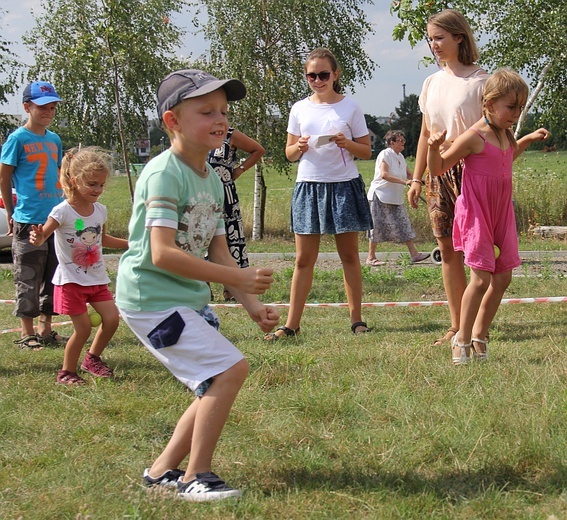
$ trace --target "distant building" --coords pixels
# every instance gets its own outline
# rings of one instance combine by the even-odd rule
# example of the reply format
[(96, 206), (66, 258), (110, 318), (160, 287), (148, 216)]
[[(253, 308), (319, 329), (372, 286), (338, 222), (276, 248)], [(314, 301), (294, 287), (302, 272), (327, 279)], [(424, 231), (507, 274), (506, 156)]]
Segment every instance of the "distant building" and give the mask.
[(377, 139), (377, 137), (375, 133), (370, 129), (368, 129), (370, 138), (371, 148), (373, 150), (375, 150), (375, 146)]
[(150, 140), (147, 138), (141, 138), (136, 141), (135, 148), (135, 154), (141, 158), (149, 158), (150, 154)]

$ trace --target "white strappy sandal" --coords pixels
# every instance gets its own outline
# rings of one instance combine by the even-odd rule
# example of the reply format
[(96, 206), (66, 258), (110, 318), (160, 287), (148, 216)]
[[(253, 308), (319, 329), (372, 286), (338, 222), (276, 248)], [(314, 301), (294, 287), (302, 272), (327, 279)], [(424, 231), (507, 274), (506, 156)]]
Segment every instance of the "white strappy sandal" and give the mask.
[[(452, 339), (452, 362), (455, 366), (468, 364), (471, 360), (470, 351), (471, 351), (472, 341), (467, 344), (459, 344), (457, 338), (457, 334), (455, 334)], [(456, 349), (460, 349), (459, 355), (456, 355)]]
[(486, 361), (489, 359), (488, 348), (488, 339), (484, 340), (476, 338), (471, 338), (472, 347), (472, 351), (474, 359), (480, 361)]

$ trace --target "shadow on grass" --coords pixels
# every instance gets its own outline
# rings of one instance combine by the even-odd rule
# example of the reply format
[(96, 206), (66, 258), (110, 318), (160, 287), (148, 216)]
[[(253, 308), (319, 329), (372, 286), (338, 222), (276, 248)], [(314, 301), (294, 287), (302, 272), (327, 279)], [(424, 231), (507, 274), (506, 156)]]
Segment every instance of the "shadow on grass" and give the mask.
[(550, 464), (550, 470), (546, 475), (535, 478), (533, 474), (508, 465), (486, 467), (475, 471), (452, 471), (429, 477), (415, 472), (396, 473), (392, 472), (383, 473), (379, 469), (374, 475), (361, 473), (360, 469), (348, 469), (335, 473), (324, 471), (293, 470), (281, 472), (276, 477), (288, 483), (290, 487), (296, 487), (302, 490), (354, 491), (358, 489), (361, 493), (371, 491), (390, 491), (405, 497), (424, 494), (432, 494), (441, 499), (448, 499), (456, 503), (485, 496), (489, 492), (494, 493), (521, 492), (539, 495), (555, 495), (559, 496), (563, 493), (567, 479), (567, 466), (560, 464), (554, 466)]

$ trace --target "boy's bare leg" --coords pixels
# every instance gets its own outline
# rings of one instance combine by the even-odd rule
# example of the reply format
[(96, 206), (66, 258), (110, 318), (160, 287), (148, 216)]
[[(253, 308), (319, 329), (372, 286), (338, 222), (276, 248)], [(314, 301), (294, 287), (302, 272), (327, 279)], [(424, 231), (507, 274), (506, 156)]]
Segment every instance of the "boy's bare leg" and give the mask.
[(34, 324), (34, 318), (22, 317), (20, 318), (22, 329), (21, 337), (31, 336), (35, 335)]
[(155, 461), (150, 470), (150, 475), (156, 477), (171, 469), (178, 468), (187, 455), (191, 453), (188, 469), (183, 480), (188, 482), (194, 479), (196, 474), (211, 471), (212, 458), (219, 438), (235, 399), (247, 376), (249, 367), (248, 362), (243, 359), (231, 368), (215, 377), (213, 382), (203, 397), (196, 399), (189, 407), (180, 419), (168, 444), (162, 453)]
[(149, 471), (150, 476), (156, 478), (169, 470), (178, 468), (190, 452), (196, 414), (202, 398), (196, 398), (184, 413), (178, 422), (170, 439), (165, 449), (154, 462)]
[(196, 474), (211, 471), (212, 458), (219, 438), (226, 422), (234, 401), (248, 374), (249, 368), (248, 362), (244, 359), (220, 375), (216, 376), (210, 387), (201, 399), (195, 418), (191, 448), (191, 455), (187, 471), (183, 481), (188, 482), (194, 478)]

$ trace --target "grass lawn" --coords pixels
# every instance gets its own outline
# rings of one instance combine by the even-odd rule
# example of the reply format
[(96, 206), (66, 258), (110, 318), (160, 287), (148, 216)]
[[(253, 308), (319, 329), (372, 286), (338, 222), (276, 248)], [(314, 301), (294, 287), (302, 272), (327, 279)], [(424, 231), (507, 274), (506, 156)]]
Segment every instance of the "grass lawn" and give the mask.
[[(0, 364), (0, 519), (158, 519), (209, 518), (294, 519), (313, 518), (558, 519), (567, 517), (567, 436), (565, 432), (567, 363), (567, 304), (502, 305), (491, 332), (490, 362), (457, 368), (450, 365), (450, 349), (430, 346), (447, 326), (447, 307), (403, 308), (365, 308), (364, 316), (375, 331), (364, 336), (352, 336), (346, 308), (307, 308), (299, 338), (268, 344), (241, 308), (218, 308), (223, 332), (244, 352), (251, 365), (250, 375), (236, 402), (218, 447), (213, 470), (246, 493), (240, 501), (195, 505), (172, 499), (172, 493), (150, 493), (140, 486), (141, 473), (163, 447), (191, 397), (138, 342), (123, 322), (104, 356), (117, 375), (112, 381), (87, 378), (86, 387), (72, 389), (55, 385), (55, 375), (62, 362), (62, 349), (18, 350), (11, 342), (18, 334), (3, 334)], [(442, 298), (440, 269), (412, 266), (401, 277), (392, 270), (364, 270), (365, 301), (397, 301)], [(515, 278), (505, 298), (567, 295), (567, 280), (543, 267), (538, 276)], [(344, 302), (341, 271), (317, 271), (311, 301)], [(289, 301), (290, 270), (283, 269), (264, 301)], [(12, 299), (13, 287), (10, 271), (0, 271), (0, 295)], [(0, 328), (16, 326), (9, 305), (0, 306)], [(61, 333), (71, 333), (70, 326), (61, 326)]]
[[(103, 357), (116, 372), (114, 380), (97, 380), (87, 375), (85, 388), (67, 388), (55, 384), (56, 371), (62, 363), (63, 349), (20, 350), (12, 343), (18, 333), (1, 334), (0, 384), (0, 519), (50, 520), (165, 519), (353, 519), (511, 519), (557, 520), (567, 518), (567, 304), (559, 303), (502, 305), (491, 330), (490, 362), (451, 367), (449, 347), (432, 347), (431, 343), (449, 327), (447, 307), (365, 307), (364, 317), (375, 331), (356, 337), (350, 331), (347, 308), (306, 308), (299, 337), (268, 344), (242, 308), (218, 307), (223, 333), (245, 353), (252, 370), (234, 406), (215, 455), (213, 470), (245, 493), (241, 500), (197, 505), (174, 499), (172, 492), (149, 492), (141, 487), (141, 473), (162, 449), (178, 419), (193, 398), (139, 343), (123, 322)], [(440, 268), (406, 265), (404, 269), (363, 267), (364, 302), (444, 300)], [(293, 241), (285, 232), (292, 180), (270, 173), (268, 196), (271, 235), (264, 241), (249, 244), (252, 251), (293, 251)], [(567, 296), (567, 278), (544, 259), (538, 267), (515, 278), (504, 298)], [(109, 208), (110, 232), (125, 237), (129, 208), (126, 179), (113, 177), (103, 201)], [(309, 302), (345, 302), (341, 271), (317, 269)], [(532, 170), (565, 187), (567, 154), (553, 154), (554, 164), (533, 153), (524, 167), (527, 187)], [(289, 302), (290, 267), (277, 272), (275, 284), (262, 299), (267, 302)], [(538, 241), (522, 235), (522, 249), (565, 249), (565, 242)], [(0, 299), (13, 299), (13, 280), (10, 269), (0, 269)], [(0, 329), (17, 327), (9, 304), (0, 304)], [(251, 174), (238, 183), (244, 208), (251, 202)], [(548, 206), (558, 207), (567, 190), (553, 189)], [(367, 161), (359, 166), (366, 181), (372, 176), (373, 164)], [(427, 251), (434, 243), (423, 238), (419, 247)], [(404, 251), (404, 247), (389, 245), (382, 250)], [(332, 241), (324, 241), (323, 250), (334, 250)], [(65, 324), (57, 330), (70, 335), (71, 327)]]

